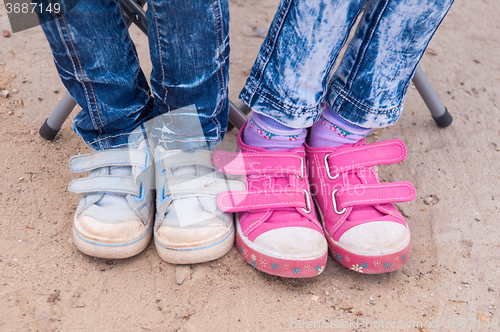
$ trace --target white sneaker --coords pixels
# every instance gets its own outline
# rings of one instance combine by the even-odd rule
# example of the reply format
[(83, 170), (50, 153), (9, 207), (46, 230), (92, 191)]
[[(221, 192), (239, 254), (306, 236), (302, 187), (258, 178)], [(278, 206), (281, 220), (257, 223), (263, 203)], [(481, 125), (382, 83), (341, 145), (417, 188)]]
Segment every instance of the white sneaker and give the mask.
[(150, 242), (152, 234), (153, 198), (154, 172), (152, 167), (152, 160), (147, 141), (143, 140), (136, 149), (111, 149), (71, 158), (69, 167), (75, 172), (91, 171), (87, 178), (72, 181), (68, 188), (71, 192), (83, 194), (74, 218), (73, 237), (75, 245), (81, 252), (94, 257), (115, 259), (131, 257), (143, 251)]
[(213, 167), (210, 150), (200, 150), (193, 152), (185, 152), (181, 150), (166, 150), (161, 146), (157, 146), (155, 150), (156, 176), (156, 216), (154, 236), (156, 248), (161, 258), (169, 263), (182, 264), (190, 264), (204, 262), (216, 259), (227, 253), (234, 244), (235, 233), (232, 213), (224, 213), (217, 208), (217, 194), (229, 190), (242, 190), (246, 187), (242, 182), (225, 180), (223, 175)]

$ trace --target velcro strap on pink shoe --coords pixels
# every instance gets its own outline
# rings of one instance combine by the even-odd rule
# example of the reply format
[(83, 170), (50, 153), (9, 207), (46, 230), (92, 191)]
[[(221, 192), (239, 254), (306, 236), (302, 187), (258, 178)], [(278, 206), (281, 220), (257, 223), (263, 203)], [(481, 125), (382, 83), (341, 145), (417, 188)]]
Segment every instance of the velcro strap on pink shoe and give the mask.
[(339, 210), (350, 207), (365, 205), (372, 205), (403, 202), (407, 202), (416, 198), (416, 191), (412, 184), (408, 182), (397, 182), (397, 183), (362, 185), (356, 185), (350, 188), (343, 188), (342, 191), (335, 191), (332, 195), (334, 206)]
[(305, 173), (304, 166), (304, 160), (301, 155), (284, 151), (263, 153), (262, 152), (254, 153), (244, 153), (220, 151), (213, 152), (212, 162), (216, 168), (225, 173), (237, 175), (257, 175), (272, 174), (295, 175), (303, 179)]
[(311, 209), (311, 202), (309, 194), (306, 190), (288, 190), (284, 191), (263, 191), (259, 192), (237, 191), (230, 191), (222, 193), (218, 195), (217, 202), (219, 209), (225, 212), (244, 212), (248, 211), (261, 210), (285, 208), (292, 208), (297, 207), (302, 208), (308, 213)]
[(333, 176), (351, 170), (378, 165), (391, 164), (401, 162), (406, 158), (407, 152), (403, 141), (396, 139), (377, 143), (360, 145), (345, 149), (340, 149), (327, 155), (326, 159), (327, 163), (327, 167), (330, 167), (330, 174)]

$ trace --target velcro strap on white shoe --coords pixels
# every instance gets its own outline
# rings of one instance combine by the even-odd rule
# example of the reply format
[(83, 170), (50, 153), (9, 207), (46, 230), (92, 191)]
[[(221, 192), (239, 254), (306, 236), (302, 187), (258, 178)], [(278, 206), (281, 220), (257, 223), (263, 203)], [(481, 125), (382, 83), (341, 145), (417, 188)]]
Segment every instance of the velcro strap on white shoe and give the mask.
[(166, 179), (163, 195), (188, 194), (194, 194), (192, 195), (202, 194), (215, 196), (224, 191), (228, 191), (245, 190), (245, 185), (239, 181), (232, 181), (210, 177), (199, 177), (195, 178), (191, 177), (177, 177), (177, 178)]
[(216, 168), (225, 173), (237, 175), (259, 175), (268, 174), (295, 175), (303, 179), (305, 173), (304, 160), (300, 154), (285, 151), (281, 151), (264, 153), (260, 152), (256, 153), (248, 153), (219, 151), (215, 151), (212, 160)]
[(70, 191), (78, 194), (103, 193), (130, 194), (139, 197), (142, 189), (140, 181), (128, 176), (108, 176), (95, 176), (82, 179), (78, 179), (71, 182), (68, 188)]
[(196, 166), (194, 165), (204, 166), (209, 168), (213, 168), (211, 152), (207, 150), (199, 150), (192, 152), (187, 152), (179, 150), (171, 150), (163, 152), (159, 155), (160, 164), (161, 168), (160, 171), (177, 167), (190, 166)]
[(403, 141), (397, 139), (376, 143), (356, 146), (346, 149), (340, 149), (334, 152), (330, 153), (325, 157), (326, 167), (329, 167), (330, 173), (334, 176), (341, 173), (365, 167), (371, 167), (376, 165), (393, 164), (403, 161), (406, 157), (407, 151)]
[(225, 192), (218, 195), (217, 202), (218, 206), (221, 211), (228, 212), (241, 212), (272, 209), (289, 208), (302, 208), (308, 214), (311, 210), (311, 203), (309, 195), (306, 190), (288, 190), (286, 191), (265, 191), (257, 192), (239, 191)]
[(337, 189), (332, 192), (332, 198), (334, 206), (337, 210), (341, 210), (345, 208), (356, 206), (368, 205), (370, 206), (380, 204), (407, 202), (416, 198), (416, 191), (412, 184), (408, 182), (396, 182), (398, 183), (378, 184), (366, 185), (360, 184), (347, 188)]
[(84, 172), (99, 168), (111, 166), (137, 166), (145, 169), (149, 161), (149, 153), (145, 150), (123, 149), (110, 149), (108, 150), (100, 151), (85, 155), (72, 157), (69, 162), (71, 170), (74, 172)]

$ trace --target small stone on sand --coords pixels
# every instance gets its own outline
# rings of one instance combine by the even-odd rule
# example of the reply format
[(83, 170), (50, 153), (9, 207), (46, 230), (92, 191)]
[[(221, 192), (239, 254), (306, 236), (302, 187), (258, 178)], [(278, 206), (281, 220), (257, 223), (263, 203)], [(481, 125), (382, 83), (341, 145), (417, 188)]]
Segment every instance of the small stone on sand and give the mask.
[(191, 272), (191, 269), (189, 265), (184, 265), (186, 266), (178, 266), (175, 268), (175, 272), (176, 280), (177, 284), (182, 285), (185, 279), (190, 276)]

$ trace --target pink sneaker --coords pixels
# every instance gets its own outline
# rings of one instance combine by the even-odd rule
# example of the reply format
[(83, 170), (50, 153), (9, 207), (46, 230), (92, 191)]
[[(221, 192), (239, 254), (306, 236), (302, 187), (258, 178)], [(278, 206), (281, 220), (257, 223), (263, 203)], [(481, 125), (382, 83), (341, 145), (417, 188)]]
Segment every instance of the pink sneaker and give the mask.
[(333, 148), (312, 148), (306, 145), (307, 160), (309, 168), (309, 177), (311, 181), (311, 191), (315, 199), (329, 244), (331, 256), (343, 265), (357, 272), (372, 274), (390, 272), (399, 269), (407, 262), (410, 255), (411, 240), (410, 231), (402, 215), (392, 203), (412, 201), (416, 194), (415, 188), (408, 182), (381, 184), (373, 165), (398, 163), (406, 158), (406, 149), (402, 140), (392, 140), (368, 145), (363, 138), (359, 143)]
[(305, 152), (303, 147), (287, 151), (271, 152), (265, 149), (249, 146), (242, 142), (243, 126), (238, 137), (238, 142), (241, 152), (235, 153), (220, 151), (215, 152), (212, 159), (215, 167), (226, 173), (246, 176), (246, 191), (230, 191), (219, 194), (217, 202), (220, 210), (228, 212), (239, 212), (236, 216), (236, 246), (246, 261), (257, 269), (270, 274), (293, 278), (304, 278), (316, 276), (322, 272), (326, 263), (328, 251), (328, 245), (316, 216), (310, 192), (305, 163)]

